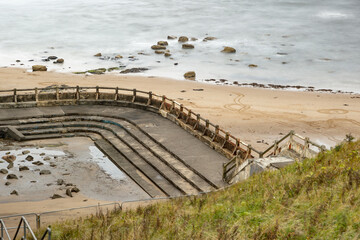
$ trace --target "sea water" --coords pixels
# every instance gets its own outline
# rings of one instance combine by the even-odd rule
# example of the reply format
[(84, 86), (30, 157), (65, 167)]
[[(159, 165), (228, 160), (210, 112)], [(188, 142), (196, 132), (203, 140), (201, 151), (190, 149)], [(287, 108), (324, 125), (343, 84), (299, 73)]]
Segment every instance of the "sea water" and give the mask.
[[(181, 80), (185, 71), (196, 71), (198, 81), (209, 79), (225, 79), (230, 82), (251, 83), (312, 86), (320, 88), (360, 92), (360, 5), (359, 0), (331, 0), (315, 1), (293, 0), (200, 0), (196, 1), (190, 0), (176, 1), (168, 0), (22, 0), (0, 0), (0, 66), (24, 67), (30, 69), (33, 64), (45, 64), (51, 70), (66, 72), (82, 71), (103, 67), (120, 67), (124, 68), (141, 67), (150, 68), (141, 75), (170, 77)], [(182, 49), (177, 40), (169, 40), (168, 48), (172, 54), (171, 59), (154, 53), (150, 46), (161, 40), (166, 40), (168, 35), (195, 37), (200, 40), (190, 42), (196, 48), (188, 50)], [(65, 64), (55, 64), (41, 61), (52, 54), (65, 59)], [(225, 54), (220, 52), (224, 46), (233, 47), (238, 51), (234, 54)], [(214, 41), (203, 42), (202, 39), (208, 36), (217, 37)], [(92, 56), (99, 52), (103, 53), (103, 59)], [(123, 55), (122, 59), (114, 60), (113, 57), (118, 54)], [(257, 68), (249, 68), (249, 64), (257, 64)]]

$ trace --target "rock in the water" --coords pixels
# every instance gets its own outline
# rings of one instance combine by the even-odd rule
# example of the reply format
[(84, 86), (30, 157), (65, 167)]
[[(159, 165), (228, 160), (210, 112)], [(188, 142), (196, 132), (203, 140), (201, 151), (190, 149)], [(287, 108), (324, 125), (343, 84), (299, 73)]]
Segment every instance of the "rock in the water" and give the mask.
[(132, 69), (127, 69), (120, 72), (122, 74), (133, 73), (137, 73), (148, 70), (148, 68), (130, 68)]
[(155, 50), (155, 53), (158, 54), (164, 54), (166, 52), (162, 50)]
[(28, 155), (25, 159), (28, 161), (33, 161), (34, 158), (32, 157), (34, 156)]
[(187, 42), (189, 40), (188, 37), (184, 36), (180, 36), (178, 40), (180, 42)]
[(191, 80), (195, 80), (196, 74), (194, 71), (188, 71), (190, 72), (186, 72), (184, 75), (184, 78)]
[(167, 52), (163, 55), (166, 57), (170, 57), (171, 55), (171, 53)]
[(18, 177), (14, 174), (9, 174), (8, 176), (7, 174), (7, 179), (18, 179)]
[(224, 47), (224, 49), (220, 52), (229, 53), (235, 53), (236, 51), (237, 50), (231, 47)]
[(99, 68), (97, 69), (89, 70), (86, 72), (93, 74), (104, 74), (106, 72), (106, 68)]
[(60, 64), (64, 63), (64, 59), (60, 58), (58, 59), (52, 63), (56, 64)]
[(10, 182), (6, 182), (5, 185), (6, 186), (8, 186), (12, 184)]
[(75, 192), (76, 193), (80, 192), (79, 188), (75, 187), (74, 186), (71, 190), (71, 192)]
[(124, 57), (120, 55), (117, 55), (113, 58), (118, 59), (120, 59)]
[(45, 164), (40, 161), (36, 161), (31, 164), (33, 164), (38, 166), (43, 165)]
[(72, 195), (71, 189), (67, 188), (69, 189), (66, 189), (66, 195), (70, 197), (74, 197)]
[(23, 153), (21, 154), (25, 155), (30, 153), (30, 151), (29, 150), (25, 150), (21, 152)]
[(44, 159), (42, 160), (47, 161), (51, 160), (51, 158), (47, 156), (48, 157), (44, 157)]
[(183, 44), (182, 47), (184, 49), (193, 49), (194, 47), (194, 45), (190, 44)]
[(120, 67), (110, 67), (112, 68), (108, 68), (107, 71), (110, 72), (117, 70), (120, 70)]
[(55, 167), (58, 166), (54, 163), (50, 163), (50, 167)]
[(38, 71), (47, 71), (47, 67), (43, 65), (33, 65), (32, 68), (33, 72)]
[(166, 48), (166, 46), (160, 45), (153, 45), (151, 48), (154, 50), (165, 50)]
[(71, 183), (66, 183), (68, 184), (64, 185), (68, 187), (69, 186), (73, 186), (73, 184)]
[(10, 162), (7, 167), (7, 169), (10, 169), (14, 167), (14, 166), (13, 162)]
[(17, 191), (15, 190), (14, 190), (9, 194), (14, 195), (19, 195)]
[(210, 37), (206, 37), (202, 40), (205, 41), (203, 42), (210, 41), (217, 39), (218, 38), (214, 37), (208, 36)]
[(50, 60), (54, 60), (58, 58), (57, 56), (49, 56), (48, 59)]
[(0, 173), (3, 174), (7, 174), (8, 172), (8, 170), (6, 169), (0, 169)]
[(259, 65), (254, 64), (249, 64), (248, 67), (253, 68), (259, 67), (257, 66)]
[(168, 42), (166, 41), (159, 41), (158, 40), (157, 45), (166, 46), (168, 45)]
[(55, 194), (51, 197), (49, 198), (53, 199), (64, 198), (62, 196), (58, 194)]
[(28, 170), (30, 169), (26, 166), (19, 166), (19, 171), (23, 171)]
[(39, 174), (42, 175), (47, 175), (51, 174), (51, 171), (49, 170), (41, 170)]
[(97, 57), (101, 57), (103, 55), (100, 53), (98, 53), (93, 56)]
[(12, 155), (6, 155), (2, 157), (2, 159), (9, 163), (10, 163), (16, 160), (16, 156)]
[(62, 179), (58, 179), (57, 181), (57, 185), (62, 185), (66, 182)]
[(167, 37), (167, 39), (172, 40), (176, 39), (178, 37), (171, 35)]

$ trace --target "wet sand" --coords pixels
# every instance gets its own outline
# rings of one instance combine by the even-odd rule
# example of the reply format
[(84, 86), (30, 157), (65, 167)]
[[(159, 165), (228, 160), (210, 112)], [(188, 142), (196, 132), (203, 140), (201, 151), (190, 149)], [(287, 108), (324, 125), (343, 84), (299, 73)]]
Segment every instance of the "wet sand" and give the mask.
[[(349, 132), (357, 139), (360, 135), (360, 94), (339, 94), (261, 89), (247, 87), (229, 86), (219, 86), (189, 81), (182, 81), (162, 78), (124, 75), (114, 74), (85, 76), (81, 75), (65, 74), (50, 72), (28, 72), (24, 69), (0, 68), (0, 89), (25, 88), (42, 87), (65, 84), (71, 86), (103, 86), (129, 88), (135, 88), (160, 94), (176, 100), (209, 120), (225, 129), (245, 142), (249, 143), (259, 150), (263, 150), (274, 141), (291, 130), (295, 130), (298, 134), (309, 137), (315, 142), (331, 147), (342, 141)], [(37, 203), (32, 203), (30, 207), (27, 202), (17, 203), (17, 208), (9, 211), (9, 205), (0, 205), (0, 212), (8, 213), (33, 211)], [(83, 199), (79, 197), (70, 200), (44, 200), (44, 206), (48, 206), (48, 209), (59, 209), (58, 205), (46, 205), (45, 202), (58, 201), (69, 207), (78, 204), (83, 204)], [(89, 202), (93, 201), (97, 202), (96, 198), (87, 198)]]

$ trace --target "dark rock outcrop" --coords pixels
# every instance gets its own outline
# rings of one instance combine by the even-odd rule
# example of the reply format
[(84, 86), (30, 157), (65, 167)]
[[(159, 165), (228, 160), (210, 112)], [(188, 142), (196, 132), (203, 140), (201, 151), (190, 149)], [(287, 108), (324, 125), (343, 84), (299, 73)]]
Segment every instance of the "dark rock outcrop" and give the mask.
[(34, 65), (33, 64), (32, 69), (33, 72), (38, 71), (47, 71), (47, 67), (43, 65)]

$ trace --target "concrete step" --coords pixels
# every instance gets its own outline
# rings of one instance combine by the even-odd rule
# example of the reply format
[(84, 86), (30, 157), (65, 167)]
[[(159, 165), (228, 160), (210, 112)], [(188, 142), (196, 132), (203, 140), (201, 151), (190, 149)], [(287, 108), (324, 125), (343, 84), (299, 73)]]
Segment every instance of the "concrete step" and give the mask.
[[(171, 168), (176, 172), (190, 184), (200, 192), (212, 190), (218, 188), (218, 186), (205, 177), (176, 155), (159, 142), (157, 141), (134, 123), (121, 119), (108, 117), (92, 116), (63, 116), (59, 117), (46, 119), (43, 118), (39, 119), (39, 123), (43, 123), (41, 127), (49, 127), (54, 122), (59, 126), (64, 125), (63, 122), (70, 121), (78, 121), (76, 123), (72, 123), (71, 126), (82, 126), (77, 123), (81, 121), (83, 124), (87, 123), (89, 127), (96, 127), (100, 125), (95, 125), (90, 121), (96, 121), (103, 124), (110, 124), (119, 127), (141, 144), (144, 147), (153, 155)], [(40, 128), (34, 124), (35, 120), (32, 119), (27, 120), (20, 120), (24, 123), (30, 123), (25, 126), (20, 127), (20, 129), (30, 129), (34, 127)], [(191, 192), (193, 190), (184, 184), (184, 188), (188, 188)]]
[(146, 178), (143, 174), (140, 174), (136, 167), (127, 160), (110, 144), (104, 139), (101, 139), (94, 142), (97, 147), (119, 168), (124, 172), (136, 183), (147, 193), (153, 198), (158, 197), (162, 197), (166, 195), (163, 192), (153, 184), (152, 184), (150, 179)]
[[(177, 187), (176, 183), (170, 182), (163, 175), (171, 175), (171, 172), (159, 172), (146, 162), (146, 160), (142, 158), (117, 137), (112, 133), (106, 130), (101, 129), (97, 128), (88, 128), (85, 123), (85, 127), (80, 127), (80, 122), (75, 124), (69, 123), (65, 125), (78, 125), (75, 127), (58, 128), (48, 129), (42, 128), (34, 130), (22, 130), (26, 135), (25, 139), (41, 139), (41, 134), (43, 133), (47, 136), (52, 138), (61, 137), (61, 135), (65, 133), (82, 132), (94, 132), (99, 134), (105, 139), (126, 159), (130, 162), (140, 171), (147, 177), (152, 180), (152, 182), (169, 196), (178, 196), (186, 193)], [(58, 132), (58, 134), (49, 134), (49, 132)], [(23, 128), (29, 129), (30, 125)], [(51, 123), (46, 126), (51, 127)]]

